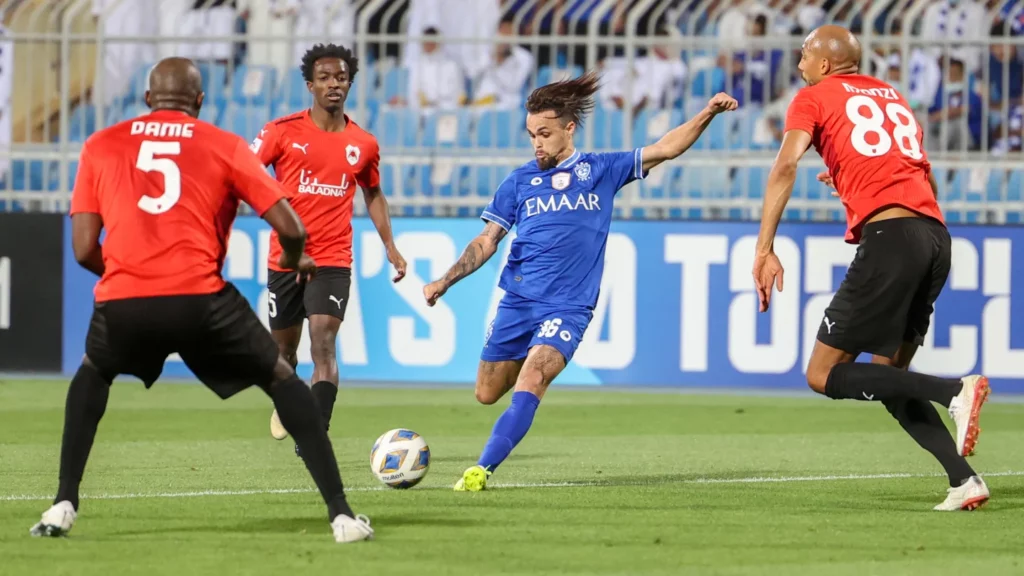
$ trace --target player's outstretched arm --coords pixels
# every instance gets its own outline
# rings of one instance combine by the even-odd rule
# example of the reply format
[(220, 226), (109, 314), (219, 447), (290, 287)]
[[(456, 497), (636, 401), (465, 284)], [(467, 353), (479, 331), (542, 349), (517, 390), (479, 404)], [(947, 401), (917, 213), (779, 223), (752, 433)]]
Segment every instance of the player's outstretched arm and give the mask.
[(392, 282), (398, 282), (405, 276), (407, 264), (394, 242), (389, 211), (389, 206), (385, 196), (379, 185), (363, 188), (364, 200), (367, 207), (368, 214), (376, 229), (385, 247), (388, 260), (396, 270), (396, 275)]
[(739, 106), (736, 100), (727, 94), (719, 93), (712, 98), (704, 109), (688, 121), (670, 131), (655, 143), (642, 148), (643, 170), (646, 172), (664, 162), (678, 157), (691, 147), (698, 139), (711, 122), (715, 116), (723, 112), (735, 110)]
[(798, 162), (809, 148), (812, 140), (811, 134), (800, 130), (789, 130), (784, 135), (782, 145), (770, 172), (764, 199), (760, 231), (756, 249), (753, 274), (760, 301), (760, 311), (767, 311), (774, 284), (780, 292), (783, 288), (783, 268), (773, 250), (773, 244), (782, 215), (791, 195), (796, 178)]
[(103, 226), (102, 217), (96, 213), (83, 212), (72, 215), (72, 240), (73, 250), (76, 260), (82, 267), (102, 278), (105, 270), (102, 254), (102, 248), (99, 240)]
[(495, 254), (498, 246), (507, 233), (505, 229), (493, 222), (488, 222), (482, 233), (469, 243), (461, 257), (449, 270), (442, 279), (433, 282), (424, 287), (424, 295), (429, 306), (433, 306), (440, 297), (453, 285), (478, 269)]

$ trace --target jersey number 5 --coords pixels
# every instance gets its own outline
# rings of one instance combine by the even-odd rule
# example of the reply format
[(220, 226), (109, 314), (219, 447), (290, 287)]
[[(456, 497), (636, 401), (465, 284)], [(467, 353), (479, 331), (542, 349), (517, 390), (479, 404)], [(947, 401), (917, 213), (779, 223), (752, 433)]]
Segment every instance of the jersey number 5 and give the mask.
[(142, 196), (137, 204), (140, 209), (150, 214), (157, 215), (167, 212), (179, 201), (181, 193), (181, 176), (179, 168), (173, 159), (165, 158), (155, 158), (154, 155), (179, 155), (181, 150), (181, 144), (177, 141), (143, 141), (140, 146), (136, 164), (136, 168), (146, 172), (156, 171), (162, 174), (164, 182), (164, 193), (159, 197)]
[[(857, 152), (865, 156), (874, 157), (883, 155), (890, 151), (894, 138), (899, 149), (904, 155), (916, 160), (923, 157), (917, 137), (918, 125), (912, 114), (902, 104), (891, 102), (886, 105), (884, 112), (875, 100), (865, 95), (857, 95), (848, 99), (846, 105), (846, 115), (855, 125), (851, 135), (852, 145)], [(884, 121), (886, 117), (896, 125), (891, 136), (884, 130)], [(874, 143), (868, 143), (867, 134), (872, 134)], [(860, 113), (864, 107), (871, 114), (867, 116)]]

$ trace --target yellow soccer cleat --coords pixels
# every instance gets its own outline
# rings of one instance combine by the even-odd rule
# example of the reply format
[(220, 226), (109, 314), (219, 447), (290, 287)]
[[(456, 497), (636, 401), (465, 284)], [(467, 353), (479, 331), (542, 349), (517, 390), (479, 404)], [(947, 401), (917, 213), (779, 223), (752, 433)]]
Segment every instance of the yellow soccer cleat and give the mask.
[(485, 490), (487, 481), (491, 473), (479, 465), (476, 465), (469, 468), (464, 472), (462, 478), (454, 485), (454, 491), (461, 492), (475, 492)]

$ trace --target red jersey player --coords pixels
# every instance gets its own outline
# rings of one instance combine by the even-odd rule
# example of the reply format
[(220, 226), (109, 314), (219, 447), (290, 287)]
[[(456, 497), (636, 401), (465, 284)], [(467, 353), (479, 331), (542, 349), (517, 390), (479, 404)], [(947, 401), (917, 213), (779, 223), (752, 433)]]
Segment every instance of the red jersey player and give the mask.
[[(269, 316), (272, 334), (285, 358), (295, 367), (304, 318), (308, 318), (312, 357), (314, 365), (312, 391), (320, 406), (325, 425), (329, 426), (338, 387), (338, 368), (336, 358), (336, 339), (347, 308), (351, 278), (353, 198), (357, 185), (362, 189), (368, 212), (385, 246), (388, 260), (397, 271), (396, 282), (405, 275), (406, 263), (394, 244), (386, 199), (380, 188), (378, 143), (372, 135), (350, 120), (344, 112), (344, 103), (358, 69), (358, 61), (348, 49), (330, 44), (313, 46), (302, 58), (301, 70), (313, 99), (312, 108), (269, 122), (250, 146), (265, 166), (273, 166), (278, 180), (283, 184), (297, 212), (310, 231), (306, 251), (318, 262), (317, 276), (305, 285), (296, 282), (295, 273), (281, 268), (276, 262), (282, 250), (277, 236), (272, 234), (268, 265)], [(281, 441), (288, 433), (275, 411), (271, 419), (271, 434)]]
[[(145, 98), (153, 113), (99, 131), (85, 142), (72, 198), (72, 245), (79, 264), (102, 277), (95, 289), (95, 306), (86, 339), (86, 355), (68, 390), (57, 498), (30, 532), (35, 536), (59, 536), (70, 532), (77, 515), (81, 479), (113, 379), (122, 373), (139, 377), (148, 389), (159, 378), (166, 356), (177, 352), (201, 382), (225, 399), (255, 384), (267, 393), (302, 450), (308, 468), (326, 502), (337, 542), (364, 540), (374, 535), (365, 517), (355, 516), (346, 501), (336, 460), (312, 394), (283, 357), (245, 298), (220, 276), (228, 238), (240, 199), (251, 206), (275, 229), (283, 246), (278, 265), (306, 276), (316, 270), (314, 261), (302, 253), (306, 235), (303, 225), (282, 194), (279, 184), (267, 175), (242, 139), (197, 119), (204, 98), (199, 71), (190, 60), (171, 57), (154, 66)], [(108, 231), (102, 247), (99, 242), (103, 227)]]
[[(790, 103), (782, 146), (769, 176), (753, 273), (763, 312), (768, 310), (773, 284), (783, 290), (783, 267), (772, 249), (777, 228), (794, 183), (799, 160), (812, 144), (824, 160), (828, 174), (848, 212), (847, 242), (859, 243), (856, 256), (824, 316), (807, 369), (807, 381), (813, 390), (834, 399), (881, 401), (918, 444), (933, 454), (947, 471), (951, 487), (947, 498), (935, 510), (972, 510), (988, 501), (988, 489), (963, 458), (971, 453), (978, 437), (978, 414), (989, 392), (987, 380), (981, 376), (947, 379), (909, 372), (908, 368), (929, 327), (933, 306), (947, 279), (950, 268), (951, 240), (936, 200), (936, 183), (923, 148), (922, 132), (903, 96), (881, 80), (857, 74), (862, 52), (858, 41), (849, 31), (837, 26), (823, 26), (810, 34), (803, 45), (799, 68), (807, 84)], [(958, 429), (954, 442), (931, 402), (946, 405)], [(860, 352), (874, 355), (873, 363), (855, 363)]]

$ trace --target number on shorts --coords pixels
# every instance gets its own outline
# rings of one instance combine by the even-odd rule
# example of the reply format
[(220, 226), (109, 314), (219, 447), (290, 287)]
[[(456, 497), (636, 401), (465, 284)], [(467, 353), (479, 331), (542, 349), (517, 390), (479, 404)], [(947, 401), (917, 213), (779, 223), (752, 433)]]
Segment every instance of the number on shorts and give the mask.
[(154, 158), (155, 155), (179, 155), (182, 147), (179, 141), (143, 141), (140, 146), (135, 167), (145, 172), (155, 171), (162, 174), (164, 182), (164, 193), (159, 197), (142, 196), (138, 202), (138, 208), (150, 214), (157, 215), (167, 212), (179, 201), (181, 193), (181, 176), (179, 168), (175, 161), (169, 158)]
[(277, 314), (276, 295), (270, 291), (268, 294), (268, 307), (269, 317), (276, 318)]
[[(923, 157), (917, 137), (918, 125), (912, 114), (901, 104), (893, 102), (887, 104), (884, 112), (875, 100), (865, 95), (857, 95), (848, 99), (846, 105), (846, 115), (854, 124), (851, 140), (855, 150), (864, 156), (875, 157), (885, 154), (891, 149), (894, 137), (899, 150), (905, 155), (915, 160)], [(896, 125), (891, 136), (884, 129), (885, 116)], [(872, 144), (867, 141), (866, 134), (874, 134), (877, 142)], [(866, 116), (860, 113), (862, 108), (867, 108), (870, 114)]]
[(553, 318), (555, 319), (548, 320), (543, 323), (537, 336), (540, 338), (549, 338), (554, 336), (557, 334), (558, 330), (562, 323), (562, 319), (558, 318)]

